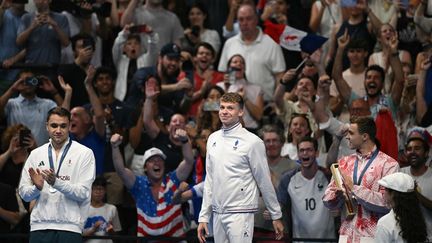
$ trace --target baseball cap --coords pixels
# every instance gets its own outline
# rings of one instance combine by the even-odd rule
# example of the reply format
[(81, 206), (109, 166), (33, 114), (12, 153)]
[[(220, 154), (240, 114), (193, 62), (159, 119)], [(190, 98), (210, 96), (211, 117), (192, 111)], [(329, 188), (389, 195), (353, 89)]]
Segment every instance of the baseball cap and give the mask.
[(378, 184), (384, 187), (397, 191), (406, 193), (407, 192), (413, 192), (415, 186), (413, 178), (409, 175), (401, 172), (398, 172), (391, 174), (384, 177), (378, 181)]
[(160, 56), (165, 56), (165, 55), (172, 58), (180, 58), (180, 53), (181, 51), (179, 46), (173, 43), (168, 43), (162, 47), (160, 52)]
[(159, 149), (155, 147), (153, 147), (145, 151), (143, 158), (144, 164), (143, 166), (145, 166), (147, 160), (154, 156), (159, 156), (163, 159), (165, 160), (166, 159), (166, 155)]

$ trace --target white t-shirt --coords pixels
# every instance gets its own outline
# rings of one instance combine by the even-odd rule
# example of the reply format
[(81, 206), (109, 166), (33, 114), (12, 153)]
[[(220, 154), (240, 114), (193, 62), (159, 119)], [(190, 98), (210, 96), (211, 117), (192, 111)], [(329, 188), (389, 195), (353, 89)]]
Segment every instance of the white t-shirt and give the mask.
[(219, 72), (226, 72), (229, 59), (234, 55), (238, 54), (242, 55), (245, 60), (246, 79), (252, 84), (259, 85), (264, 93), (264, 100), (268, 101), (272, 100), (273, 95), (275, 88), (275, 75), (285, 71), (285, 62), (281, 47), (268, 36), (259, 29), (259, 34), (255, 41), (250, 44), (245, 44), (241, 37), (241, 33), (227, 40), (223, 48), (218, 68)]
[(406, 242), (399, 234), (400, 230), (400, 228), (397, 223), (395, 217), (394, 211), (392, 209), (390, 212), (378, 220), (376, 233), (375, 234), (375, 241), (376, 243), (397, 242), (399, 243)]
[[(106, 228), (110, 222), (113, 226), (113, 230), (116, 232), (122, 230), (118, 214), (117, 209), (114, 205), (108, 204), (106, 203), (103, 207), (97, 208), (90, 206), (87, 219), (84, 226), (84, 231), (89, 230), (96, 222), (100, 220), (104, 222), (98, 229), (94, 235), (101, 236), (107, 235)], [(112, 243), (112, 240), (92, 239), (94, 240), (87, 240), (86, 243)]]

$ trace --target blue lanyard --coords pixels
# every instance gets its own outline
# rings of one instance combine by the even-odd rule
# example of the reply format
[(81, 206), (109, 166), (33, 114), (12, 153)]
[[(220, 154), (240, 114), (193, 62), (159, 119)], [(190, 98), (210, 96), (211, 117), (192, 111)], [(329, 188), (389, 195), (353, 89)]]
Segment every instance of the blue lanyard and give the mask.
[[(60, 169), (62, 165), (63, 161), (65, 157), (68, 152), (69, 148), (70, 148), (72, 143), (72, 139), (71, 138), (69, 142), (66, 146), (60, 159), (58, 168), (56, 174), (56, 176), (58, 176)], [(48, 149), (48, 154), (50, 166), (50, 168), (54, 170), (54, 164), (52, 154), (52, 147), (50, 143)]]
[(366, 171), (373, 161), (377, 156), (379, 151), (378, 148), (373, 152), (373, 153), (371, 157), (363, 169), (358, 180), (357, 179), (358, 161), (358, 157), (356, 158), (354, 167), (353, 176), (353, 181), (355, 185), (360, 185), (361, 182), (364, 175)]

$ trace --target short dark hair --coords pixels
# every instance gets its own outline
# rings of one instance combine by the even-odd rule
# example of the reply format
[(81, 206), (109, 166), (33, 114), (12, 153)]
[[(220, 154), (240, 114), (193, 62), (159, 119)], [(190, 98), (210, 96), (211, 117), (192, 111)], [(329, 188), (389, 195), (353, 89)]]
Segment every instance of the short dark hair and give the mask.
[(210, 50), (211, 53), (214, 58), (216, 55), (215, 49), (214, 49), (212, 45), (207, 42), (201, 42), (197, 44), (193, 52), (193, 56), (196, 56), (198, 53), (198, 51), (200, 47), (204, 47), (206, 49)]
[(25, 69), (21, 69), (17, 74), (15, 80), (18, 80), (21, 76), (22, 74), (26, 73), (30, 73), (34, 75), (35, 75), (35, 72), (32, 70), (27, 68)]
[(97, 176), (92, 184), (92, 187), (99, 186), (101, 186), (105, 188), (107, 184), (107, 183), (106, 179), (102, 176)]
[(56, 106), (58, 107), (55, 107), (50, 110), (49, 110), (47, 118), (47, 123), (52, 115), (57, 115), (61, 117), (66, 117), (70, 122), (71, 115), (70, 111), (62, 107)]
[(98, 68), (97, 68), (95, 72), (94, 79), (93, 77), (93, 82), (94, 84), (99, 76), (99, 75), (104, 74), (108, 74), (115, 83), (116, 79), (116, 75), (117, 75), (115, 70), (114, 69), (103, 66), (102, 66)]
[(408, 139), (406, 143), (405, 148), (406, 148), (411, 141), (421, 141), (423, 145), (423, 147), (426, 153), (427, 152), (429, 151), (429, 144), (423, 139), (419, 137), (412, 137)]
[(242, 97), (242, 96), (237, 93), (231, 92), (223, 94), (221, 98), (220, 99), (221, 102), (236, 103), (238, 103), (241, 109), (243, 109), (244, 105), (244, 101)]
[(369, 71), (374, 71), (379, 72), (381, 77), (381, 81), (384, 83), (385, 77), (385, 73), (384, 69), (381, 66), (374, 64), (372, 65), (371, 65), (366, 68), (365, 77), (366, 78)]
[(352, 124), (357, 124), (359, 134), (368, 134), (371, 140), (375, 143), (376, 143), (376, 126), (375, 122), (373, 118), (369, 116), (362, 116), (358, 117), (354, 117), (351, 121)]
[(297, 150), (299, 149), (299, 145), (304, 142), (308, 142), (312, 143), (315, 151), (318, 151), (318, 142), (315, 138), (308, 136), (306, 136), (302, 138), (298, 141), (297, 146)]
[(273, 133), (277, 134), (281, 143), (283, 143), (285, 139), (284, 138), (283, 130), (281, 129), (277, 126), (273, 124), (266, 124), (268, 125), (264, 125), (258, 132), (259, 137), (263, 140), (264, 138), (264, 134), (267, 133)]
[[(204, 19), (203, 26), (204, 28), (208, 28), (210, 23), (209, 22), (209, 14), (207, 6), (201, 1), (197, 0), (199, 1), (193, 1), (191, 5), (188, 8), (186, 12), (188, 16), (190, 12), (193, 8), (197, 8), (207, 17)], [(187, 19), (187, 26), (191, 27), (191, 24), (188, 17)]]
[(366, 51), (368, 51), (368, 43), (365, 39), (361, 38), (357, 39), (351, 39), (347, 46), (347, 50), (354, 49), (360, 49)]
[(91, 35), (84, 33), (80, 33), (71, 37), (72, 49), (74, 52), (75, 50), (77, 41), (82, 40), (88, 40), (90, 43), (94, 51), (95, 49), (95, 41)]
[(292, 113), (288, 126), (287, 142), (291, 143), (293, 140), (292, 135), (289, 131), (290, 128), (293, 120), (295, 119), (293, 118), (302, 117), (306, 122), (310, 133), (305, 136), (310, 136), (313, 131), (311, 127), (309, 119), (307, 114), (303, 113)]
[(141, 43), (141, 39), (140, 35), (135, 33), (132, 33), (128, 35), (126, 41), (133, 40), (135, 40), (139, 43)]

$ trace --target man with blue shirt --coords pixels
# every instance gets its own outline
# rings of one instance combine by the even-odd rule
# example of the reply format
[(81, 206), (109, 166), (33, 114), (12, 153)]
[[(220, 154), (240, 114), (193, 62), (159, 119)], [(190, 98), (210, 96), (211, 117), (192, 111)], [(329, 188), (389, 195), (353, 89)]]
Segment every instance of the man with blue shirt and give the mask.
[[(48, 141), (48, 134), (43, 123), (46, 121), (48, 111), (54, 107), (62, 105), (63, 108), (67, 105), (59, 94), (57, 90), (49, 79), (43, 76), (35, 76), (33, 72), (29, 70), (22, 70), (18, 75), (18, 77), (14, 84), (0, 97), (0, 117), (7, 119), (7, 125), (22, 124), (30, 129), (38, 145), (42, 145)], [(37, 97), (36, 93), (37, 89), (40, 89), (50, 94), (54, 100)], [(17, 93), (19, 93), (18, 97), (12, 98)], [(66, 86), (62, 86), (63, 89)]]
[(22, 21), (18, 29), (18, 35), (16, 41), (16, 43), (26, 49), (26, 55), (25, 59), (27, 63), (44, 64), (59, 64), (61, 57), (61, 47), (65, 47), (69, 45), (69, 27), (67, 19), (64, 15), (50, 11), (49, 5), (52, 0), (33, 0), (36, 8), (36, 11), (32, 13), (27, 13), (22, 16)]
[(15, 3), (10, 0), (3, 0), (0, 5), (0, 74), (0, 93), (3, 93), (14, 80), (19, 70), (13, 69), (9, 70), (10, 67), (23, 59), (25, 55), (25, 51), (18, 47), (16, 43), (17, 32), (18, 28), (21, 23), (21, 17), (25, 12), (24, 8), (24, 4), (20, 3)]

